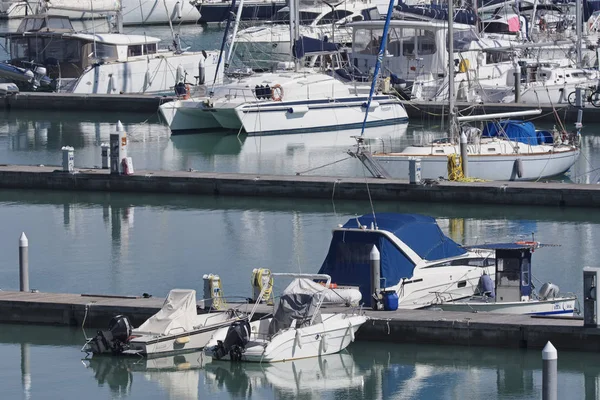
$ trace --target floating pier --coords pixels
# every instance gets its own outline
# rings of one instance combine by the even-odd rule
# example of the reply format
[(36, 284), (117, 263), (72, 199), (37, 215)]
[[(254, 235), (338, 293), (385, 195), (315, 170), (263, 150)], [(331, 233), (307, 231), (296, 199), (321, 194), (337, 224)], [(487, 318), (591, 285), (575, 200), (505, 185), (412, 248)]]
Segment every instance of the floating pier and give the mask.
[[(175, 99), (173, 95), (160, 96), (156, 95), (132, 94), (85, 94), (63, 93), (29, 92), (23, 92), (15, 95), (6, 96), (0, 99), (0, 109), (72, 111), (81, 111), (90, 112), (99, 111), (120, 112), (124, 111), (150, 113), (157, 112), (160, 105)], [(505, 103), (484, 103), (480, 104), (458, 101), (456, 105), (460, 113), (477, 114), (502, 113), (527, 110), (542, 109), (542, 114), (535, 120), (545, 122), (556, 122), (557, 115), (562, 119), (563, 123), (574, 123), (577, 119), (577, 109), (567, 104), (557, 104), (553, 106), (539, 106), (535, 104)], [(440, 119), (448, 114), (448, 106), (447, 102), (417, 101), (402, 100), (409, 118), (416, 122), (426, 119)], [(584, 108), (584, 120), (593, 120), (600, 116), (600, 108), (589, 106)], [(205, 96), (205, 87), (194, 87), (194, 96)]]
[(344, 178), (320, 176), (265, 175), (230, 173), (208, 173), (192, 171), (136, 171), (135, 175), (111, 175), (107, 169), (76, 169), (72, 172), (64, 172), (60, 167), (0, 165), (0, 189), (46, 189), (53, 190), (152, 193), (293, 198), (315, 198), (349, 200), (368, 200), (458, 203), (575, 207), (598, 207), (600, 203), (600, 186), (555, 182), (510, 182), (504, 181), (482, 182), (455, 182), (445, 181), (426, 184), (410, 184), (408, 180), (365, 178)]
[[(549, 340), (560, 350), (585, 351), (600, 351), (600, 329), (583, 327), (583, 320), (562, 318), (544, 318), (520, 315), (481, 313), (450, 312), (427, 310), (373, 311), (365, 308), (364, 312), (370, 319), (358, 331), (356, 338), (363, 341), (378, 341), (402, 343), (481, 346), (542, 349)], [(106, 328), (111, 318), (119, 314), (127, 315), (134, 326), (138, 326), (161, 308), (164, 298), (144, 298), (140, 296), (111, 296), (0, 291), (0, 323), (18, 323), (45, 324), (91, 328)], [(346, 307), (324, 305), (325, 312), (349, 312)], [(271, 306), (261, 305), (255, 316), (264, 316), (272, 311)], [(245, 307), (249, 309), (252, 305), (229, 304), (230, 306)]]

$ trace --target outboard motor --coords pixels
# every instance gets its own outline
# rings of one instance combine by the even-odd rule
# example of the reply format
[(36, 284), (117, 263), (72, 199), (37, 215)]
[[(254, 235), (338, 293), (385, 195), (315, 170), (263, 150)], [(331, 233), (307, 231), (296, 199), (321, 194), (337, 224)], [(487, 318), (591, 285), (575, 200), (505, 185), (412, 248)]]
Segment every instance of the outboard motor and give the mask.
[(95, 354), (107, 354), (105, 353), (119, 354), (127, 349), (127, 342), (132, 332), (132, 326), (128, 318), (122, 315), (117, 315), (110, 320), (107, 331), (97, 331), (97, 335), (88, 342), (88, 349)]
[(216, 346), (212, 348), (213, 357), (218, 360), (229, 354), (231, 361), (241, 361), (245, 347), (249, 340), (250, 332), (250, 325), (247, 319), (246, 319), (233, 322), (229, 328), (224, 341), (218, 341)]
[(186, 91), (186, 87), (185, 83), (181, 82), (180, 82), (176, 84), (174, 88), (175, 89), (175, 93), (177, 97), (185, 97), (187, 93)]
[(543, 300), (553, 299), (559, 296), (559, 294), (560, 290), (558, 286), (552, 283), (548, 282), (545, 282), (541, 287), (538, 293), (538, 295), (542, 301)]

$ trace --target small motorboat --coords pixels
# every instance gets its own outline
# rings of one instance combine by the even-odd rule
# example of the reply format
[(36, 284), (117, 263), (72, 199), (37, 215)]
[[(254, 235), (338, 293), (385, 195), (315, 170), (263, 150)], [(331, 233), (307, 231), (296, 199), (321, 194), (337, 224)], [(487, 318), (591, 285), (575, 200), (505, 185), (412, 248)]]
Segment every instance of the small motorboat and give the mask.
[[(331, 276), (323, 274), (303, 274), (273, 273), (272, 277), (285, 276), (294, 278), (281, 295), (278, 306), (272, 317), (262, 318), (252, 322), (245, 320), (235, 321), (228, 327), (217, 330), (205, 349), (205, 354), (216, 360), (242, 361), (271, 363), (338, 353), (354, 341), (356, 332), (367, 319), (365, 315), (351, 315), (343, 313), (333, 314), (320, 313), (320, 309), (324, 299), (323, 292), (330, 288)], [(315, 282), (314, 280), (326, 281), (325, 285)]]
[(131, 323), (126, 316), (118, 315), (111, 319), (107, 331), (98, 331), (96, 336), (88, 339), (81, 350), (87, 353), (100, 354), (153, 356), (195, 351), (204, 348), (215, 331), (221, 328), (227, 328), (234, 322), (245, 321), (246, 315), (235, 310), (197, 315), (196, 290), (173, 289), (169, 293), (161, 309), (136, 329), (132, 329)]
[(537, 241), (524, 242), (478, 245), (477, 248), (483, 248), (495, 250), (496, 269), (495, 283), (488, 275), (483, 275), (480, 279), (478, 294), (462, 301), (447, 302), (448, 298), (442, 296), (438, 297), (439, 303), (431, 307), (446, 311), (485, 312), (572, 317), (575, 310), (576, 296), (572, 294), (561, 295), (558, 286), (548, 282), (543, 284), (537, 293), (534, 291), (531, 270), (531, 259), (533, 250), (543, 246)]

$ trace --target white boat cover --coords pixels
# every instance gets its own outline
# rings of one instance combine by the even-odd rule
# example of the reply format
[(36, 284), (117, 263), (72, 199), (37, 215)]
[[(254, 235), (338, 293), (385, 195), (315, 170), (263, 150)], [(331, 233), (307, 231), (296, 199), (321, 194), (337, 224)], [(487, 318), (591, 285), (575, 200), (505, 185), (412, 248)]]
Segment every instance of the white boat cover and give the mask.
[(102, 12), (117, 12), (121, 10), (121, 0), (46, 0), (45, 8), (52, 10), (64, 10), (99, 13)]
[(172, 289), (169, 293), (160, 311), (151, 317), (136, 329), (133, 331), (160, 335), (177, 334), (193, 330), (194, 321), (197, 315), (196, 302), (196, 291), (185, 289)]
[(355, 305), (359, 304), (359, 303), (362, 298), (361, 292), (357, 289), (347, 289), (343, 288), (333, 289), (327, 289), (322, 285), (307, 278), (295, 278), (281, 294), (308, 294), (313, 295), (320, 292), (323, 297), (323, 302), (328, 303), (341, 303)]

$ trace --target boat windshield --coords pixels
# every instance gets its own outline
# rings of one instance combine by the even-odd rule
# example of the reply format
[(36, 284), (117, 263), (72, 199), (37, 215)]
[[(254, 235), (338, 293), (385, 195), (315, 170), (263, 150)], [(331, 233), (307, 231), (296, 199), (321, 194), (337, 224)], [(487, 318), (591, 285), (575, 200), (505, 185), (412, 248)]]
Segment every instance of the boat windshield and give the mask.
[(317, 25), (331, 25), (331, 24), (339, 21), (353, 14), (352, 12), (345, 10), (335, 10), (326, 14), (320, 19), (318, 20)]
[(16, 60), (28, 61), (45, 64), (55, 64), (59, 62), (80, 63), (82, 42), (78, 40), (64, 40), (53, 37), (23, 37), (19, 38), (12, 38), (11, 43), (11, 59)]
[[(427, 55), (436, 53), (437, 49), (434, 31), (425, 29), (405, 28), (393, 28), (389, 30), (387, 49), (387, 53), (394, 56), (414, 56)], [(356, 29), (354, 34), (353, 51), (355, 53), (376, 55), (378, 53), (383, 33), (383, 29)]]

